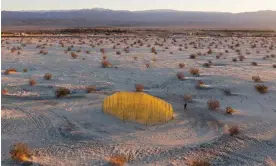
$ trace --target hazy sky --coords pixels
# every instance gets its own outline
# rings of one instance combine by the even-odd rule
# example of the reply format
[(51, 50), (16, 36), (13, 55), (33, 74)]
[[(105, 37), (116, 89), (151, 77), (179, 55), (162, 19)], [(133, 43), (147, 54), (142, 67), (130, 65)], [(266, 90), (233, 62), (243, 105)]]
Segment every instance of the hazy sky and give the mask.
[(136, 10), (159, 9), (172, 9), (190, 11), (212, 11), (235, 12), (253, 11), (264, 10), (276, 10), (276, 0), (1, 0), (2, 6), (2, 10), (45, 10), (68, 9), (85, 9), (98, 7), (99, 8), (104, 8), (118, 10)]

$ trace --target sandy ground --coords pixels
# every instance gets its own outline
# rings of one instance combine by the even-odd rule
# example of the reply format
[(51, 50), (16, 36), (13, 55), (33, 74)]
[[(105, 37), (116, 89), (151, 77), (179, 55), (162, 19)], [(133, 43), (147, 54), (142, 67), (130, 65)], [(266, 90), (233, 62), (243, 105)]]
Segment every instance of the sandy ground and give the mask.
[[(271, 66), (276, 63), (276, 58), (271, 57), (263, 59), (266, 55), (276, 54), (276, 38), (208, 38), (200, 39), (195, 37), (177, 39), (175, 46), (170, 39), (158, 41), (156, 37), (148, 37), (147, 41), (141, 39), (145, 45), (134, 44), (129, 53), (125, 53), (122, 49), (138, 40), (138, 38), (127, 38), (126, 43), (121, 42), (124, 38), (97, 39), (93, 38), (66, 38), (63, 42), (66, 47), (61, 47), (59, 43), (61, 38), (24, 39), (16, 38), (2, 38), (2, 87), (8, 90), (8, 94), (2, 94), (2, 101), (1, 116), (2, 126), (1, 149), (2, 165), (17, 165), (9, 156), (10, 147), (17, 142), (24, 142), (32, 148), (34, 153), (33, 162), (37, 165), (108, 165), (108, 158), (117, 155), (131, 156), (126, 165), (188, 165), (194, 160), (205, 160), (214, 165), (275, 165), (276, 157), (276, 69)], [(146, 93), (159, 97), (173, 105), (175, 119), (165, 124), (148, 126), (132, 122), (124, 122), (112, 116), (102, 112), (102, 103), (105, 97), (117, 91), (133, 91), (136, 83), (144, 84)], [(250, 78), (255, 75), (259, 75), (265, 85), (269, 87), (268, 93), (260, 94), (254, 89), (255, 82)], [(57, 99), (54, 90), (59, 87), (67, 87), (73, 92), (68, 97)], [(101, 68), (102, 55), (99, 48), (105, 48), (105, 54), (108, 60), (113, 64), (112, 68)], [(217, 99), (220, 103), (220, 108), (215, 111), (209, 110), (206, 103), (211, 99)], [(183, 94), (192, 94), (193, 101), (188, 103), (188, 110), (183, 110)], [(191, 54), (199, 52), (206, 53), (210, 44), (213, 51), (210, 55), (197, 56), (197, 59), (189, 59)], [(63, 51), (73, 44), (72, 51), (81, 50), (77, 59), (73, 59), (70, 54)], [(229, 136), (228, 129), (236, 124), (240, 129), (240, 133), (236, 136)], [(89, 85), (97, 85), (97, 93), (87, 94), (84, 88)], [(247, 58), (242, 61), (233, 62), (232, 58), (239, 57), (235, 49), (240, 49), (242, 54)], [(197, 67), (200, 71), (200, 77), (192, 76), (189, 72), (190, 67)], [(48, 55), (39, 54), (40, 49), (35, 46), (45, 44)], [(229, 105), (237, 111), (232, 115), (225, 115), (225, 109)], [(158, 52), (155, 56), (148, 45), (153, 45), (156, 41), (164, 46), (154, 46)], [(206, 84), (201, 90), (195, 87), (197, 80), (203, 80)], [(176, 72), (183, 72), (187, 79), (181, 81), (176, 78)], [(18, 72), (7, 75), (3, 72), (9, 68), (16, 68)], [(44, 73), (51, 73), (54, 77), (50, 80), (43, 80)], [(13, 46), (22, 48), (19, 54), (9, 51)], [(30, 86), (28, 82), (31, 77), (37, 81), (37, 86)], [(213, 61), (212, 66), (208, 68), (201, 66), (209, 60)], [(223, 93), (223, 89), (229, 89), (233, 94), (228, 96)], [(232, 50), (227, 47), (237, 43), (241, 44)], [(178, 63), (186, 63), (185, 68), (179, 68)], [(190, 42), (195, 42), (198, 48), (194, 49)], [(252, 61), (258, 62), (258, 66), (251, 66)], [(183, 44), (183, 50), (179, 51), (179, 44)], [(219, 59), (215, 58), (220, 53), (224, 53)], [(252, 43), (256, 43), (256, 48), (251, 48)], [(121, 51), (122, 55), (117, 55), (115, 51)], [(118, 43), (116, 50), (111, 48)], [(274, 43), (273, 50), (268, 48)], [(26, 43), (25, 48), (19, 43)], [(96, 44), (95, 49), (89, 44)], [(25, 67), (29, 72), (22, 72)], [(96, 45), (102, 39), (102, 44)], [(151, 67), (146, 68), (147, 62)], [(85, 50), (91, 51), (88, 55)], [(186, 43), (188, 48), (184, 48)], [(134, 60), (135, 55), (138, 59)]]

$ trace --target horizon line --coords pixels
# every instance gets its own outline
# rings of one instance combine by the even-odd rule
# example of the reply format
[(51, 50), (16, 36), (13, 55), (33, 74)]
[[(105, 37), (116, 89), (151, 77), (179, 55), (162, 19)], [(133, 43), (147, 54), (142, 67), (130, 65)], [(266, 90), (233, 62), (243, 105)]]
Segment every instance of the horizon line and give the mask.
[(95, 7), (96, 8), (91, 8), (73, 9), (53, 9), (35, 10), (5, 10), (5, 9), (0, 11), (3, 12), (3, 11), (14, 12), (34, 12), (51, 11), (70, 11), (87, 10), (93, 10), (97, 9), (113, 11), (119, 11), (136, 12), (154, 11), (168, 11), (185, 12), (204, 12), (209, 13), (207, 12), (214, 13), (229, 13), (233, 14), (246, 13), (255, 12), (272, 11), (276, 11), (276, 10), (268, 10), (270, 9), (265, 10), (247, 11), (237, 12), (233, 12), (215, 11), (198, 11), (194, 10), (188, 11), (190, 10), (185, 10), (167, 9), (154, 9), (136, 10), (119, 10), (103, 8)]

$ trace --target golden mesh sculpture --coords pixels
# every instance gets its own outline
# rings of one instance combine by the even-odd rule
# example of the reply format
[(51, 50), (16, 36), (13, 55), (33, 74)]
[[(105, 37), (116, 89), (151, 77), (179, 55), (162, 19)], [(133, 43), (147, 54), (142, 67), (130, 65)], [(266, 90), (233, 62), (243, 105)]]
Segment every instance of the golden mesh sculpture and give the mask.
[(103, 106), (103, 111), (119, 118), (125, 121), (135, 121), (144, 124), (156, 124), (168, 122), (169, 120), (173, 119), (173, 109), (171, 105), (163, 100), (152, 96), (142, 92), (118, 92), (104, 99)]

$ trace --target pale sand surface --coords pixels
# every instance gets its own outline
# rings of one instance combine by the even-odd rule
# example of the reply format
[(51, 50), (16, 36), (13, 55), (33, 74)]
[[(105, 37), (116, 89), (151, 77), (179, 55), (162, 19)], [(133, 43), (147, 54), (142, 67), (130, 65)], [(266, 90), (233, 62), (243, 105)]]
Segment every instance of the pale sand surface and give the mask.
[[(2, 96), (1, 118), (2, 122), (2, 165), (14, 165), (9, 155), (10, 146), (18, 142), (23, 142), (29, 145), (34, 151), (33, 162), (39, 165), (107, 165), (108, 157), (119, 154), (130, 155), (134, 158), (125, 165), (188, 165), (192, 160), (205, 159), (214, 165), (274, 165), (276, 160), (276, 69), (271, 66), (276, 63), (276, 58), (262, 59), (267, 55), (276, 54), (276, 38), (211, 38), (199, 39), (195, 37), (178, 39), (175, 46), (170, 38), (160, 46), (155, 46), (158, 54), (154, 55), (148, 45), (157, 42), (162, 43), (163, 39), (158, 40), (154, 37), (148, 37), (143, 46), (137, 44), (130, 48), (130, 53), (126, 53), (122, 50), (140, 38), (129, 38), (125, 43), (121, 41), (125, 38), (116, 38), (98, 39), (104, 41), (100, 46), (96, 45), (97, 39), (80, 39), (86, 43), (82, 45), (79, 38), (64, 38), (64, 48), (57, 43), (63, 38), (52, 38), (32, 39), (24, 38), (25, 47), (20, 46), (20, 38), (3, 38), (1, 59), (2, 67), (2, 88), (8, 89), (8, 94)], [(132, 122), (124, 122), (112, 116), (102, 112), (102, 103), (105, 97), (117, 91), (133, 91), (136, 83), (144, 84), (147, 93), (165, 100), (173, 105), (175, 119), (165, 124), (148, 126)], [(250, 78), (258, 74), (269, 89), (267, 94), (259, 94), (254, 88), (255, 82)], [(55, 91), (56, 87), (67, 87), (74, 93), (67, 97), (59, 99), (55, 99)], [(116, 68), (102, 68), (100, 48), (105, 48), (105, 54), (107, 58)], [(190, 54), (200, 52), (205, 53), (212, 42), (216, 43), (211, 46), (214, 53), (206, 56), (199, 56), (195, 59), (189, 59)], [(210, 99), (217, 99), (220, 103), (220, 108), (216, 111), (209, 110), (206, 103)], [(81, 48), (78, 59), (72, 59), (70, 52), (64, 53), (67, 47), (74, 45), (73, 51)], [(194, 102), (189, 102), (187, 111), (182, 110), (184, 102), (182, 99), (184, 94), (191, 94)], [(234, 125), (240, 126), (240, 135), (232, 137), (227, 133), (228, 129)], [(89, 94), (85, 93), (86, 85), (96, 85), (99, 92)], [(232, 58), (237, 57), (236, 49), (240, 49), (242, 54), (247, 57), (242, 61), (232, 62)], [(199, 68), (201, 76), (197, 77), (191, 76), (188, 70), (192, 67)], [(224, 114), (226, 106), (230, 106), (237, 110), (232, 116)], [(45, 44), (48, 55), (39, 54), (39, 49), (35, 46)], [(203, 90), (195, 87), (197, 80), (202, 80), (207, 84)], [(6, 68), (16, 68), (18, 72), (8, 75), (3, 74)], [(188, 78), (182, 81), (178, 80), (175, 74), (180, 71)], [(18, 46), (22, 48), (19, 55), (10, 51), (13, 46)], [(44, 73), (51, 73), (54, 77), (48, 81), (43, 79)], [(28, 83), (29, 78), (37, 79), (37, 85), (32, 87)], [(213, 64), (210, 68), (206, 68), (201, 65), (211, 59)], [(226, 96), (222, 90), (226, 88), (230, 89), (234, 95)], [(240, 47), (231, 50), (227, 47), (240, 42)], [(202, 48), (194, 49), (192, 43), (201, 44)], [(177, 65), (182, 62), (186, 64), (185, 68), (181, 69)], [(267, 53), (271, 44), (274, 44), (274, 49)], [(258, 62), (258, 66), (251, 66), (252, 61)], [(251, 44), (256, 42), (257, 48), (252, 49)], [(215, 58), (221, 51), (223, 55), (219, 59)], [(182, 51), (178, 51), (179, 44), (183, 44)], [(120, 43), (116, 49), (111, 49), (116, 43)], [(95, 48), (90, 47), (91, 43), (96, 44)], [(24, 73), (22, 68), (27, 68), (28, 72)], [(121, 51), (121, 55), (116, 55), (116, 51)], [(137, 61), (133, 60), (134, 55), (138, 57)], [(147, 62), (152, 67), (146, 68)], [(268, 47), (261, 47), (261, 43)], [(188, 49), (183, 47), (187, 43)], [(225, 53), (226, 48), (230, 53)], [(251, 54), (246, 54), (247, 49)], [(89, 54), (84, 52), (90, 50)], [(155, 56), (156, 61), (152, 61)], [(260, 51), (259, 55), (256, 50)]]

